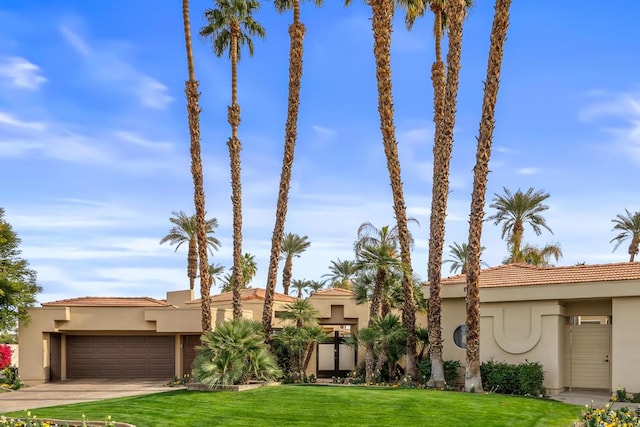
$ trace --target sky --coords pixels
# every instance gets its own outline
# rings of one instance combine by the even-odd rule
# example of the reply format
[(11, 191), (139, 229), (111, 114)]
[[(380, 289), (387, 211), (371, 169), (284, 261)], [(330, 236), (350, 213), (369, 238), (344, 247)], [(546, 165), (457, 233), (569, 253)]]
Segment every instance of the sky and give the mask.
[[(162, 299), (167, 291), (187, 289), (186, 250), (158, 244), (170, 228), (171, 211), (194, 212), (184, 83), (187, 73), (180, 1), (1, 0), (0, 13), (0, 205), (22, 241), (21, 248), (43, 287), (39, 302), (85, 296), (148, 296)], [(550, 193), (545, 219), (553, 232), (536, 235), (528, 228), (523, 239), (533, 244), (559, 243), (564, 254), (558, 265), (592, 264), (628, 261), (625, 244), (613, 253), (611, 220), (626, 209), (640, 211), (640, 58), (638, 54), (640, 1), (623, 0), (611, 8), (548, 1), (514, 1), (504, 57), (485, 210), (497, 192), (532, 188)], [(294, 279), (322, 279), (333, 259), (351, 259), (358, 226), (367, 220), (378, 227), (395, 223), (389, 181), (379, 127), (370, 9), (362, 0), (346, 8), (338, 0), (327, 0), (322, 8), (303, 2), (301, 13), (307, 27), (298, 135), (286, 231), (307, 236), (312, 246), (293, 262)], [(255, 56), (244, 53), (238, 67), (243, 198), (243, 251), (255, 255), (259, 269), (250, 287), (265, 286), (282, 158), (287, 103), (290, 12), (279, 16), (270, 2), (265, 2), (255, 17), (268, 32), (265, 40), (255, 39)], [(410, 226), (415, 242), (412, 258), (414, 272), (426, 279), (430, 201), (432, 186), (433, 105), (430, 71), (434, 56), (431, 13), (407, 31), (401, 9), (396, 11), (392, 41), (392, 61), (395, 122), (408, 215), (421, 223)], [(230, 102), (230, 59), (213, 55), (210, 41), (196, 36), (213, 1), (191, 0), (191, 17), (196, 78), (200, 81), (202, 148), (207, 214), (220, 222), (215, 234), (222, 246), (209, 261), (231, 267), (232, 243), (227, 108)], [(462, 65), (452, 159), (444, 259), (449, 258), (448, 245), (467, 240), (471, 189), (494, 2), (477, 0), (464, 23)], [(508, 251), (498, 226), (486, 222), (483, 231), (484, 261), (490, 266), (500, 265)]]

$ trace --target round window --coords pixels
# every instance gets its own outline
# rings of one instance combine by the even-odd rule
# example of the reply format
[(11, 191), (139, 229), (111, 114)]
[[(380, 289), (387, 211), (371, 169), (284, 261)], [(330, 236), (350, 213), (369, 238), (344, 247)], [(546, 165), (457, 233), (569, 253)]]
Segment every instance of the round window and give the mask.
[(467, 348), (466, 342), (467, 338), (466, 333), (466, 326), (467, 325), (463, 324), (456, 328), (453, 334), (453, 340), (455, 344), (458, 348), (465, 349)]

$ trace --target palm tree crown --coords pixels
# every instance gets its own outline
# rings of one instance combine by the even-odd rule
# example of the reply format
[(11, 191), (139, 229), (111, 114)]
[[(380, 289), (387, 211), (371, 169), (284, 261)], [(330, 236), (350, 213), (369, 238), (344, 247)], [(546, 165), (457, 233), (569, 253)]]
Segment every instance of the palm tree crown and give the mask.
[(494, 225), (502, 224), (502, 239), (506, 237), (512, 253), (512, 258), (518, 258), (517, 254), (521, 251), (523, 233), (525, 224), (529, 224), (537, 236), (541, 234), (543, 227), (553, 234), (541, 213), (547, 210), (550, 207), (542, 202), (549, 198), (549, 194), (541, 190), (535, 191), (530, 187), (525, 193), (518, 189), (513, 195), (507, 188), (503, 188), (504, 195), (495, 194), (493, 202), (489, 206), (497, 210), (495, 214), (488, 217), (487, 221), (494, 221)]
[(634, 262), (635, 256), (639, 253), (640, 247), (640, 210), (632, 214), (629, 210), (625, 209), (626, 215), (619, 214), (611, 221), (615, 224), (612, 231), (619, 231), (619, 234), (612, 239), (610, 243), (615, 242), (614, 251), (626, 240), (630, 240), (630, 244), (628, 250), (630, 257), (630, 262)]
[(321, 277), (327, 277), (333, 287), (337, 287), (345, 289), (351, 289), (353, 284), (352, 281), (357, 272), (357, 268), (356, 263), (352, 260), (342, 260), (338, 259), (331, 262), (329, 269), (330, 273), (325, 274)]
[[(182, 244), (187, 243), (189, 247), (188, 256), (187, 274), (190, 280), (190, 288), (194, 290), (194, 281), (197, 276), (198, 266), (197, 237), (197, 224), (195, 215), (190, 216), (182, 211), (176, 212), (172, 212), (173, 217), (168, 219), (174, 226), (170, 229), (169, 233), (160, 240), (160, 245), (167, 242), (171, 245), (176, 245), (175, 252), (179, 249)], [(207, 245), (211, 254), (214, 250), (218, 250), (220, 246), (219, 240), (213, 236), (214, 229), (218, 227), (218, 223), (216, 218), (210, 218), (205, 221), (205, 225), (207, 236)]]
[[(241, 57), (241, 47), (246, 45), (252, 57), (255, 49), (251, 36), (258, 36), (262, 38), (265, 36), (265, 30), (258, 22), (254, 20), (252, 14), (260, 7), (260, 3), (255, 0), (215, 0), (216, 8), (205, 10), (205, 17), (208, 24), (201, 28), (200, 33), (201, 37), (211, 38), (214, 53), (219, 57), (223, 55), (225, 51), (229, 51), (230, 58), (235, 54), (238, 61)], [(232, 31), (236, 31), (238, 47), (236, 52), (233, 52), (232, 39)]]
[(294, 257), (299, 257), (301, 253), (307, 250), (311, 244), (308, 240), (308, 236), (302, 236), (292, 233), (286, 233), (283, 238), (281, 248), (281, 254), (284, 259), (285, 257), (285, 263), (283, 269), (283, 283), (284, 293), (288, 295), (292, 274), (292, 261)]
[[(455, 273), (459, 271), (462, 274), (466, 274), (467, 270), (468, 262), (468, 248), (466, 242), (460, 243), (455, 242), (451, 245), (449, 245), (450, 253), (450, 258), (443, 263), (450, 263), (450, 273)], [(481, 261), (481, 264), (487, 266), (485, 262)], [(481, 251), (484, 251), (485, 247), (481, 247)]]

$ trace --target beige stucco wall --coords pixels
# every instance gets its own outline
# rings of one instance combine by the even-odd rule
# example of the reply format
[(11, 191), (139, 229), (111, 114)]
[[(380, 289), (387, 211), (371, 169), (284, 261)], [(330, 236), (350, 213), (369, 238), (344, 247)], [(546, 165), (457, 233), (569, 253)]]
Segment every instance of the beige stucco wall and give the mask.
[(55, 332), (59, 323), (67, 322), (70, 317), (70, 312), (69, 308), (61, 307), (42, 307), (30, 309), (31, 321), (27, 324), (20, 322), (18, 332), (21, 350), (19, 356), (20, 375), (23, 382), (27, 384), (35, 384), (44, 382), (49, 379), (49, 332)]
[(633, 298), (613, 298), (612, 303), (613, 320), (612, 327), (612, 378), (611, 385), (614, 390), (618, 387), (622, 387), (626, 388), (628, 392), (636, 393), (640, 392), (640, 335), (637, 330), (637, 326), (640, 325), (640, 297)]
[[(480, 357), (483, 362), (492, 359), (509, 363), (522, 363), (527, 360), (541, 362), (545, 371), (544, 386), (552, 393), (563, 388), (562, 379), (563, 367), (562, 352), (564, 316), (564, 308), (556, 301), (542, 301), (538, 302), (519, 302), (485, 303), (481, 304), (480, 338)], [(464, 299), (457, 298), (443, 300), (442, 313), (443, 356), (445, 360), (458, 360), (465, 366), (466, 351), (456, 346), (453, 340), (453, 334), (456, 328), (465, 323), (466, 311)]]

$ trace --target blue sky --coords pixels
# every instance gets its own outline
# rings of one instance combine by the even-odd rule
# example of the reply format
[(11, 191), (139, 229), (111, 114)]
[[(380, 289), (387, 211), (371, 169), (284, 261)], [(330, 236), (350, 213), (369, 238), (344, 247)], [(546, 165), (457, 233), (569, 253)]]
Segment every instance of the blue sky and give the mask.
[[(163, 297), (166, 291), (187, 288), (186, 253), (158, 243), (168, 230), (171, 211), (193, 212), (184, 88), (187, 75), (180, 2), (142, 0), (134, 2), (29, 1), (5, 0), (0, 7), (0, 205), (22, 240), (23, 255), (38, 272), (42, 301), (89, 295)], [(506, 187), (513, 191), (533, 187), (551, 193), (546, 219), (554, 233), (536, 237), (527, 229), (524, 239), (535, 244), (559, 243), (564, 253), (559, 265), (627, 261), (625, 245), (613, 252), (611, 221), (619, 212), (640, 210), (640, 92), (637, 18), (640, 2), (624, 0), (615, 8), (577, 7), (550, 2), (514, 2), (503, 67), (487, 200)], [(322, 9), (303, 3), (302, 18), (307, 26), (298, 138), (286, 231), (308, 236), (312, 247), (294, 262), (293, 278), (319, 279), (333, 259), (350, 259), (358, 225), (367, 220), (379, 226), (393, 223), (392, 200), (379, 129), (369, 7), (360, 1), (345, 9), (339, 1), (329, 0)], [(267, 40), (257, 40), (254, 58), (245, 54), (239, 65), (244, 219), (244, 250), (256, 255), (259, 271), (251, 286), (264, 287), (273, 225), (286, 116), (289, 14), (278, 15), (268, 1), (256, 17), (266, 28)], [(411, 228), (416, 241), (413, 259), (415, 272), (426, 278), (433, 139), (430, 67), (433, 60), (432, 15), (422, 18), (410, 33), (405, 29), (401, 11), (396, 12), (392, 59), (397, 134), (408, 213), (422, 223)], [(466, 240), (475, 149), (494, 2), (477, 0), (465, 23), (457, 118), (451, 170), (451, 186), (445, 246)], [(208, 214), (220, 220), (216, 234), (223, 244), (213, 261), (230, 267), (232, 242), (226, 111), (230, 98), (230, 65), (228, 59), (215, 57), (208, 42), (194, 36), (194, 54), (201, 91), (202, 149)], [(487, 223), (483, 232), (484, 262), (499, 265), (507, 252), (498, 227)], [(191, 0), (193, 33), (204, 24), (203, 13), (211, 1)]]

